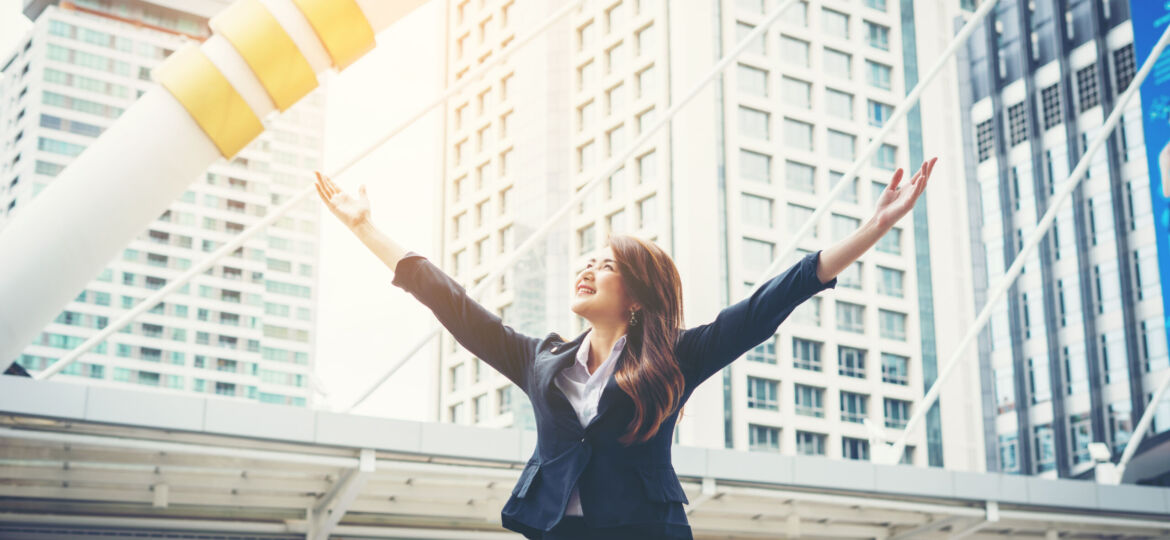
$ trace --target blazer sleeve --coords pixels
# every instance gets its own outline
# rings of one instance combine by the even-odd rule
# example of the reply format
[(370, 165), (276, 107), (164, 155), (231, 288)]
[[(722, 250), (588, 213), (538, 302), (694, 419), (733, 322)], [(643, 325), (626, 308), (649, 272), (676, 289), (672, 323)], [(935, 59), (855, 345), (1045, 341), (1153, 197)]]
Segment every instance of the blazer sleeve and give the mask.
[(815, 274), (820, 255), (820, 251), (808, 255), (780, 274), (768, 280), (750, 296), (722, 310), (713, 322), (685, 330), (681, 333), (675, 355), (684, 374), (697, 385), (773, 335), (780, 324), (798, 305), (823, 290), (835, 287), (837, 278), (822, 284)]
[(414, 252), (409, 252), (397, 263), (392, 284), (408, 292), (429, 308), (440, 322), (463, 347), (501, 373), (522, 389), (527, 389), (526, 382), (538, 348), (540, 340), (523, 334), (503, 324), (501, 318), (478, 303), (466, 292), (465, 288), (424, 257)]

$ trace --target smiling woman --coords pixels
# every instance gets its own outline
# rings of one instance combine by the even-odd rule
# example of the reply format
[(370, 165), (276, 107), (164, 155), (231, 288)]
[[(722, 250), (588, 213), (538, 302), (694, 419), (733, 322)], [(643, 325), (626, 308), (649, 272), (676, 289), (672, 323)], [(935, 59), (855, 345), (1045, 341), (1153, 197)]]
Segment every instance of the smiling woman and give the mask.
[(770, 337), (796, 307), (820, 291), (836, 286), (836, 276), (861, 256), (908, 213), (926, 185), (934, 164), (932, 159), (905, 184), (899, 169), (881, 194), (874, 215), (851, 234), (826, 250), (808, 255), (755, 290), (751, 296), (722, 310), (711, 323), (684, 330), (681, 278), (670, 256), (655, 243), (630, 236), (612, 236), (575, 277), (570, 309), (588, 322), (589, 328), (568, 343), (554, 332), (542, 338), (519, 333), (471, 298), (460, 284), (418, 253), (408, 252), (370, 223), (370, 204), (363, 185), (354, 197), (319, 173), (316, 189), (329, 210), (395, 272), (393, 283), (418, 298), (468, 351), (513, 381), (531, 400), (538, 433), (538, 445), (502, 511), (503, 526), (532, 538), (693, 538), (683, 506), (688, 501), (671, 464), (672, 435), (682, 406), (702, 382)]

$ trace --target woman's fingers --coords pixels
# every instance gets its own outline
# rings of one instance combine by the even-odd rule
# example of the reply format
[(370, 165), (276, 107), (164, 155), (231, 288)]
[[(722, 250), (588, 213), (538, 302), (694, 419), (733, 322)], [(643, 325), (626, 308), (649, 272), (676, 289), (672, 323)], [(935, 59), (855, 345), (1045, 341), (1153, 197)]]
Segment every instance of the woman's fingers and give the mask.
[(902, 168), (898, 168), (894, 174), (889, 184), (888, 189), (892, 191), (897, 189), (902, 177), (903, 177), (904, 171)]

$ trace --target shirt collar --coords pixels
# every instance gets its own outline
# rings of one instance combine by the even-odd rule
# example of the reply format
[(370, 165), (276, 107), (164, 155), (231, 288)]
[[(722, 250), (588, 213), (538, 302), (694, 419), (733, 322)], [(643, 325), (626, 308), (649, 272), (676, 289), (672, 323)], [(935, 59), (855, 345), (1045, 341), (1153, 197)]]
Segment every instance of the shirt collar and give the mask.
[[(583, 367), (587, 367), (590, 349), (590, 343), (589, 338), (592, 333), (592, 328), (586, 334), (584, 339), (578, 349), (576, 356), (576, 362)], [(609, 362), (623, 351), (628, 336), (622, 335), (615, 343), (613, 349), (608, 357), (603, 363)]]

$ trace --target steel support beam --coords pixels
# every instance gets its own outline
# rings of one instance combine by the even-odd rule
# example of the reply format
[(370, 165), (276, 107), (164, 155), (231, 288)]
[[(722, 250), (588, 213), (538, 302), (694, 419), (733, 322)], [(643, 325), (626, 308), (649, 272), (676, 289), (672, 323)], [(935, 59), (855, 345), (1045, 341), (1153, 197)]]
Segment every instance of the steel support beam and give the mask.
[(360, 451), (358, 468), (345, 471), (341, 480), (309, 512), (309, 529), (306, 536), (307, 540), (326, 540), (333, 531), (376, 469), (375, 450), (366, 448)]

